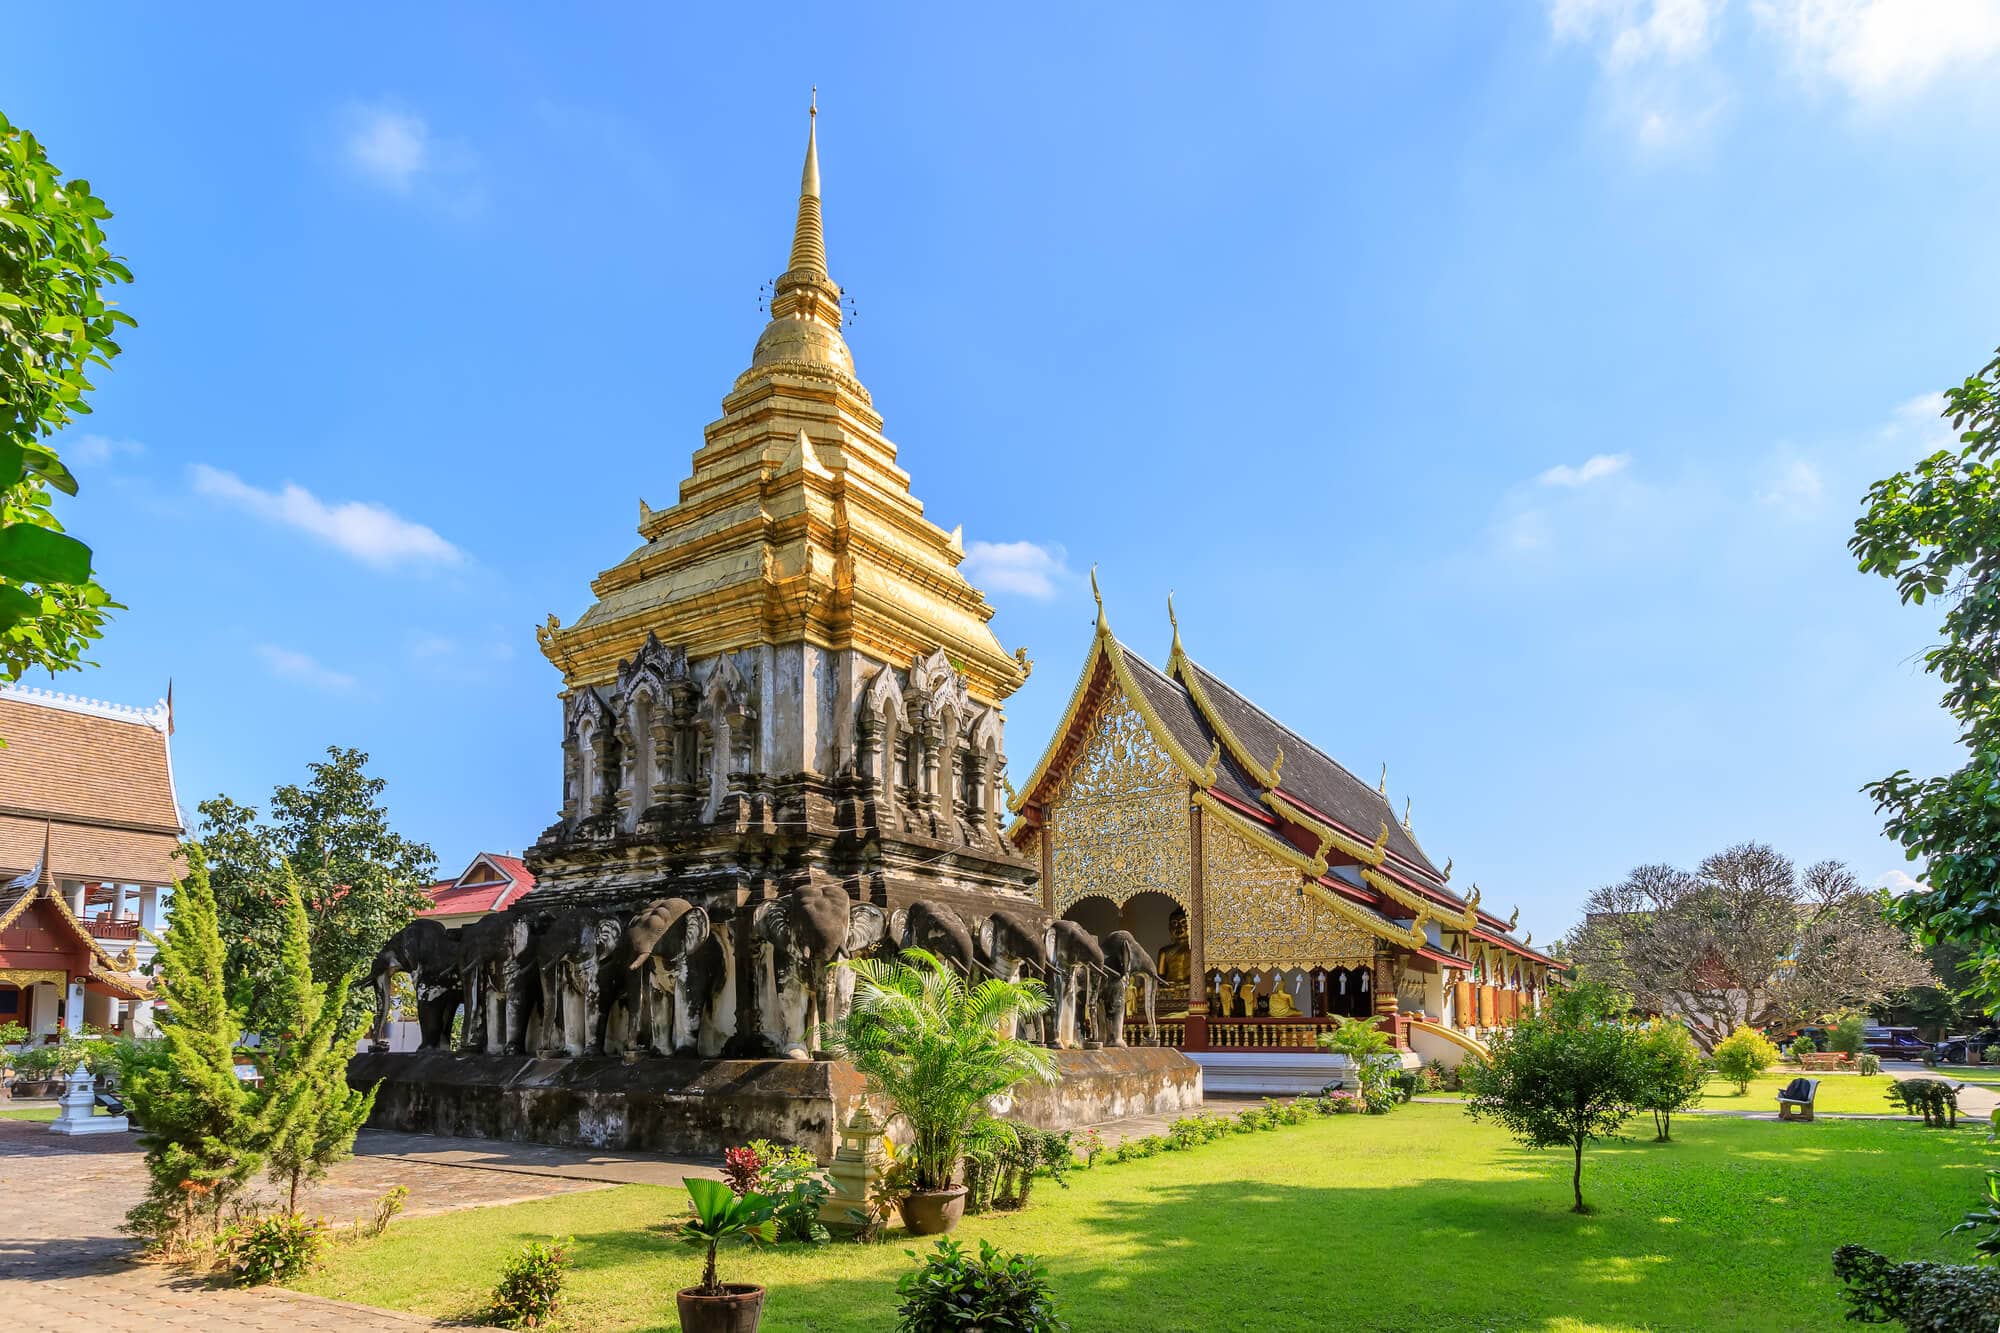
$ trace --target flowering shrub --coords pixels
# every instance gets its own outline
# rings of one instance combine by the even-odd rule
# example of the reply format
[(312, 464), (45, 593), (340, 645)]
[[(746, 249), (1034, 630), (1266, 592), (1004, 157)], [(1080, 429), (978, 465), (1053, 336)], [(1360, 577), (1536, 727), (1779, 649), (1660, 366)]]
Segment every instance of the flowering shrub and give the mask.
[(547, 1327), (560, 1311), (567, 1271), (572, 1265), (573, 1238), (558, 1238), (546, 1242), (530, 1241), (504, 1268), (489, 1303), (489, 1317), (493, 1323), (510, 1329)]
[(762, 1160), (752, 1146), (726, 1149), (723, 1171), (724, 1179), (733, 1193), (740, 1197), (756, 1188), (762, 1178), (763, 1168)]
[(1083, 1131), (1078, 1143), (1086, 1170), (1094, 1166), (1098, 1158), (1105, 1152), (1106, 1146), (1101, 1132), (1095, 1128), (1088, 1128)]
[(746, 1146), (725, 1150), (724, 1178), (733, 1194), (740, 1198), (754, 1191), (769, 1197), (774, 1203), (773, 1220), (778, 1240), (817, 1243), (831, 1239), (819, 1216), (822, 1206), (833, 1190), (829, 1178), (821, 1171), (813, 1154), (804, 1148), (757, 1139)]
[(981, 1239), (978, 1259), (969, 1258), (957, 1242), (947, 1239), (937, 1241), (935, 1251), (923, 1259), (917, 1271), (903, 1275), (898, 1284), (900, 1329), (908, 1333), (967, 1328), (1005, 1329), (1028, 1333), (1059, 1333), (1069, 1327), (1057, 1316), (1045, 1266), (1032, 1255), (1002, 1253), (989, 1241)]
[(324, 1218), (307, 1218), (297, 1213), (275, 1213), (226, 1227), (217, 1240), (218, 1255), (238, 1285), (257, 1286), (276, 1281), (289, 1281), (317, 1269), (324, 1253), (328, 1229)]

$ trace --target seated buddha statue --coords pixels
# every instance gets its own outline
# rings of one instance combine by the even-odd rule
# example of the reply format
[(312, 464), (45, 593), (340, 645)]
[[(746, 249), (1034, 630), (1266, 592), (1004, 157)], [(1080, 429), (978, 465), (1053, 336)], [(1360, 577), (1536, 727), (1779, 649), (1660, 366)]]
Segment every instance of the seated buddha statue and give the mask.
[(1190, 997), (1191, 955), (1187, 917), (1183, 911), (1175, 910), (1170, 921), (1172, 940), (1159, 951), (1157, 963), (1162, 979), (1158, 1001), (1159, 1016), (1163, 1018), (1184, 1016), (1188, 1011)]
[(1284, 1018), (1300, 1016), (1300, 1012), (1291, 994), (1282, 988), (1272, 990), (1269, 999), (1269, 1016), (1273, 1018)]
[(1256, 1015), (1258, 998), (1256, 990), (1256, 985), (1253, 981), (1244, 983), (1237, 988), (1232, 1013), (1237, 1016), (1249, 1017)]

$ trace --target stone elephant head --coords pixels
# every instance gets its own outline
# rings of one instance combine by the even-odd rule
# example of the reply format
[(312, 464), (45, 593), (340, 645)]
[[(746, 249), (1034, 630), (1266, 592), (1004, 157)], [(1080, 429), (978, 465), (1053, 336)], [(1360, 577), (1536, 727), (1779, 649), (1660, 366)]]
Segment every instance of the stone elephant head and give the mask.
[(971, 980), (980, 970), (976, 944), (971, 930), (961, 915), (948, 905), (920, 900), (892, 914), (890, 920), (891, 935), (899, 949), (922, 949), (957, 968), (963, 976)]
[(457, 1000), (460, 934), (432, 919), (420, 918), (404, 926), (383, 945), (372, 964), (369, 978), (376, 996), (376, 1016), (373, 1031), (378, 1043), (386, 1041), (393, 976), (407, 972), (417, 993), (421, 1050), (441, 1049), (449, 1037), (449, 1018)]
[(1044, 933), (1044, 954), (1052, 1002), (1055, 1045), (1072, 1048), (1092, 1036), (1090, 1029), (1094, 1028), (1098, 986), (1105, 969), (1105, 955), (1096, 937), (1076, 922), (1060, 919), (1051, 923)]
[[(626, 1049), (668, 1054), (694, 1046), (707, 995), (692, 993), (688, 985), (690, 960), (713, 935), (708, 912), (680, 897), (651, 901), (636, 914), (625, 929), (619, 951), (620, 966), (614, 970), (609, 984), (616, 993), (605, 998), (622, 1003), (628, 1026)], [(691, 1020), (684, 1032), (677, 1020), (681, 1007), (689, 1011)]]
[(789, 1058), (805, 1059), (822, 1044), (822, 1032), (840, 1024), (845, 1017), (835, 965), (878, 946), (888, 937), (887, 917), (876, 905), (853, 902), (840, 885), (809, 885), (759, 905), (752, 916), (753, 937), (771, 947), (771, 980), (781, 1001), (788, 980), (804, 988), (806, 1005), (800, 1032), (792, 1032), (788, 1021), (780, 1044)]
[(571, 908), (558, 913), (531, 941), (530, 954), (540, 986), (545, 1049), (573, 1056), (601, 1053), (603, 1032), (600, 973), (624, 934), (618, 917), (602, 915), (587, 908)]
[[(981, 968), (990, 975), (1003, 980), (1036, 980), (1046, 985), (1047, 968), (1042, 934), (1006, 912), (996, 910), (982, 921), (975, 932), (975, 946)], [(1045, 1043), (1049, 1040), (1052, 1016), (1049, 1010), (1023, 1017), (1015, 1024), (1018, 1034), (1029, 1040)]]

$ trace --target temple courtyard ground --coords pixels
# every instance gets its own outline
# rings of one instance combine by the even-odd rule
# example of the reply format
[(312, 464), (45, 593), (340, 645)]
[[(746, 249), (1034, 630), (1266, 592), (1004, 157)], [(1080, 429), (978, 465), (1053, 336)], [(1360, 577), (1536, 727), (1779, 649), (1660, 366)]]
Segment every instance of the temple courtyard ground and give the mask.
[[(1964, 1245), (1939, 1236), (1977, 1197), (1984, 1169), (2000, 1162), (1981, 1122), (1951, 1133), (1897, 1120), (1823, 1118), (1804, 1126), (1722, 1115), (1682, 1117), (1668, 1146), (1635, 1121), (1630, 1139), (1591, 1150), (1584, 1180), (1593, 1215), (1569, 1214), (1567, 1157), (1523, 1151), (1452, 1104), (1415, 1104), (1386, 1117), (1334, 1117), (1073, 1174), (1069, 1190), (1041, 1181), (1029, 1211), (967, 1218), (960, 1239), (1034, 1252), (1048, 1260), (1065, 1315), (1077, 1330), (1282, 1329), (1304, 1327), (1581, 1330), (1838, 1328), (1843, 1308), (1828, 1256), (1851, 1240), (1899, 1257), (1968, 1260)], [(9, 1328), (407, 1329), (475, 1317), (504, 1259), (528, 1239), (571, 1234), (578, 1240), (567, 1328), (672, 1329), (672, 1291), (694, 1279), (699, 1259), (670, 1233), (686, 1199), (677, 1180), (704, 1165), (370, 1132), (310, 1207), (340, 1223), (362, 1215), (390, 1183), (410, 1185), (411, 1206), (382, 1239), (341, 1245), (303, 1293), (222, 1291), (130, 1262), (115, 1224), (142, 1181), (130, 1138), (52, 1142), (40, 1123), (0, 1120), (0, 1191), (16, 1220), (0, 1248), (0, 1306)], [(768, 1284), (765, 1331), (893, 1328), (894, 1286), (913, 1244), (899, 1236), (882, 1245), (727, 1251), (723, 1276)]]

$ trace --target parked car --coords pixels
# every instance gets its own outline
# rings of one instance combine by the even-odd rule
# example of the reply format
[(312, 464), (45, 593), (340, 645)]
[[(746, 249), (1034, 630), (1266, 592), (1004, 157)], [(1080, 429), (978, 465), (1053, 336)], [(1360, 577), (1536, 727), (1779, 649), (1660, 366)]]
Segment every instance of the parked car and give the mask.
[(1931, 1044), (1922, 1040), (1914, 1027), (1865, 1027), (1863, 1031), (1863, 1049), (1882, 1058), (1914, 1060), (1920, 1059), (1932, 1049)]

